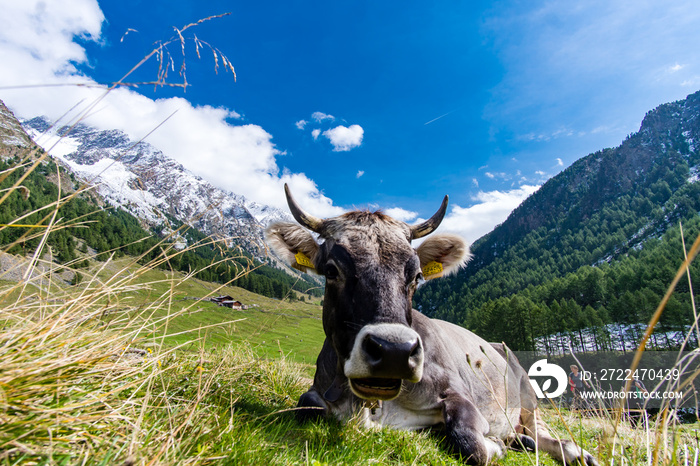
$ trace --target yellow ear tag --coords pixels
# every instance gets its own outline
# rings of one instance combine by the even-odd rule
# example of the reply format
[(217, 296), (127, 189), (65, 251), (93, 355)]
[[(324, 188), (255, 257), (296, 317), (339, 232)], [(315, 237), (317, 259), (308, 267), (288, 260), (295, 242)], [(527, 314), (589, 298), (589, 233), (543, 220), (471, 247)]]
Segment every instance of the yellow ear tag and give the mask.
[(443, 270), (443, 265), (440, 263), (435, 261), (431, 261), (421, 268), (425, 279), (436, 278), (442, 276)]
[(313, 263), (311, 261), (306, 255), (301, 252), (297, 252), (295, 255), (296, 263), (301, 266), (313, 269), (315, 268)]

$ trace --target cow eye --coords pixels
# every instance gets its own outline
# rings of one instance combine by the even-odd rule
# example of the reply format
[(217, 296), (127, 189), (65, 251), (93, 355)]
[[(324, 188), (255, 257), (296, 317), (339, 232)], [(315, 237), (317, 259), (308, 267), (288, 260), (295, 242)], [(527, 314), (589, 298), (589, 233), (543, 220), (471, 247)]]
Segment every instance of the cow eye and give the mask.
[(415, 276), (413, 280), (407, 284), (407, 288), (411, 288), (414, 289), (418, 287), (424, 280), (422, 272), (418, 272)]
[(325, 277), (329, 280), (334, 280), (338, 278), (339, 276), (339, 271), (337, 267), (331, 263), (327, 263), (324, 269), (325, 275)]
[(412, 284), (412, 286), (416, 288), (424, 281), (423, 274), (420, 272), (416, 275)]

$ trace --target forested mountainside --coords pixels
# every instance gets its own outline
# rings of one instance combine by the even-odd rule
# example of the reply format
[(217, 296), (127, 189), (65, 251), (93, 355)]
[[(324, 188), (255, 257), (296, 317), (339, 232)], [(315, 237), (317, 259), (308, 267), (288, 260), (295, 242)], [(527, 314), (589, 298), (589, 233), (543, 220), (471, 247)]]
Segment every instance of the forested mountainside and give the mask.
[(248, 267), (254, 267), (253, 271), (237, 279), (236, 285), (262, 295), (279, 298), (286, 297), (291, 289), (320, 296), (318, 284), (303, 277), (291, 276), (277, 269), (260, 263), (248, 252), (225, 241), (212, 242), (205, 234), (192, 227), (186, 227), (174, 234), (184, 224), (173, 217), (166, 218), (167, 229), (160, 225), (151, 230), (144, 229), (143, 222), (118, 206), (113, 206), (92, 189), (73, 195), (84, 182), (64, 164), (48, 156), (32, 170), (30, 166), (45, 154), (25, 133), (10, 111), (0, 101), (0, 194), (7, 194), (10, 188), (21, 179), (21, 189), (16, 189), (3, 200), (0, 213), (0, 246), (5, 253), (28, 254), (35, 250), (40, 240), (37, 228), (4, 226), (9, 224), (30, 225), (46, 225), (53, 215), (55, 202), (61, 197), (62, 201), (55, 217), (60, 228), (54, 228), (47, 239), (57, 262), (78, 270), (88, 265), (91, 260), (105, 260), (110, 254), (142, 257), (141, 261), (147, 263), (160, 253), (162, 248), (186, 249), (170, 258), (163, 266), (189, 273), (208, 281), (227, 283)]
[[(647, 113), (638, 132), (630, 135), (619, 147), (602, 150), (584, 157), (546, 183), (515, 210), (504, 223), (472, 245), (473, 260), (456, 276), (430, 282), (421, 287), (415, 297), (415, 305), (426, 314), (463, 324), (490, 340), (507, 342), (514, 349), (534, 349), (539, 337), (558, 333), (568, 335), (575, 346), (594, 336), (594, 344), (602, 348), (620, 347), (612, 340), (623, 338), (627, 347), (634, 346), (639, 337), (639, 329), (632, 324), (647, 322), (683, 259), (680, 230), (681, 221), (687, 243), (691, 243), (700, 232), (700, 91), (680, 101), (662, 105)], [(684, 327), (692, 322), (692, 310), (688, 282), (679, 285), (660, 324), (671, 337), (680, 336)], [(690, 271), (700, 278), (700, 265), (696, 262)], [(673, 337), (660, 343), (670, 347), (678, 343)]]

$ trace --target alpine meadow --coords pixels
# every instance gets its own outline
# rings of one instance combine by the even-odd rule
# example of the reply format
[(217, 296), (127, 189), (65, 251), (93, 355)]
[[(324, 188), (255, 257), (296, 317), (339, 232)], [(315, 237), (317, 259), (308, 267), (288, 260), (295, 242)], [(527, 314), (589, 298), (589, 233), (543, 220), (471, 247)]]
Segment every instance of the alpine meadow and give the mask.
[[(187, 106), (188, 88), (228, 80), (232, 86), (247, 79), (227, 50), (203, 39), (206, 26), (230, 20), (230, 14), (215, 14), (168, 31), (172, 38), (148, 44), (146, 55), (124, 77), (105, 85), (62, 83), (57, 88), (98, 88), (98, 98), (77, 102), (61, 117), (21, 113), (5, 98), (0, 109), (0, 465), (461, 465), (481, 461), (454, 448), (451, 427), (462, 412), (438, 412), (440, 422), (427, 428), (399, 430), (367, 421), (396, 397), (410, 393), (421, 380), (422, 367), (409, 377), (345, 376), (333, 331), (360, 330), (349, 318), (336, 319), (330, 308), (350, 295), (340, 285), (375, 282), (370, 265), (363, 277), (353, 276), (349, 248), (317, 225), (354, 217), (334, 204), (304, 172), (275, 163), (327, 144), (316, 164), (328, 163), (329, 180), (345, 183), (337, 167), (345, 163), (352, 172), (345, 196), (358, 192), (359, 217), (375, 216), (410, 234), (404, 251), (417, 266), (396, 271), (403, 304), (430, 318), (448, 321), (432, 328), (438, 338), (447, 340), (454, 323), (493, 343), (478, 355), (451, 355), (480, 374), (494, 354), (520, 366), (517, 390), (539, 395), (529, 428), (517, 416), (505, 441), (488, 430), (496, 409), (479, 422), (490, 449), (484, 463), (503, 466), (562, 464), (552, 457), (579, 456), (563, 464), (697, 466), (700, 460), (697, 378), (699, 374), (700, 324), (696, 300), (700, 269), (700, 90), (647, 111), (639, 128), (614, 147), (588, 154), (540, 183), (497, 225), (470, 245), (451, 233), (437, 235), (460, 251), (421, 250), (423, 233), (461, 209), (457, 204), (446, 216), (448, 197), (428, 221), (421, 205), (440, 201), (421, 191), (420, 214), (391, 204), (393, 194), (365, 204), (367, 192), (391, 192), (390, 169), (369, 188), (354, 188), (374, 174), (346, 154), (361, 149), (372, 134), (353, 122), (357, 112), (342, 118), (320, 112), (287, 125), (289, 131), (307, 131), (303, 145), (286, 150), (269, 143), (272, 136), (223, 104)], [(218, 116), (245, 141), (225, 156), (250, 158), (241, 147), (261, 155), (262, 179), (225, 164), (211, 168), (251, 192), (284, 185), (289, 209), (273, 201), (281, 191), (258, 200), (204, 176), (195, 167), (211, 162), (206, 153), (190, 155), (203, 161), (188, 165), (148, 138), (174, 115), (192, 110)], [(90, 119), (111, 107), (107, 96), (117, 99), (147, 87), (171, 95), (180, 106), (136, 138), (115, 121), (113, 128)], [(327, 407), (347, 392), (349, 419), (315, 418), (322, 408), (301, 403), (311, 392)], [(462, 191), (445, 193), (452, 199), (466, 199), (476, 182), (467, 168), (437, 178), (431, 192), (453, 177)], [(502, 392), (512, 398), (506, 373), (479, 388), (493, 408)], [(368, 337), (343, 349), (365, 348), (371, 357), (391, 346), (395, 326), (383, 338)], [(458, 115), (464, 105), (420, 124), (426, 132)], [(192, 123), (203, 152), (220, 135)], [(297, 185), (310, 206), (302, 212), (289, 193), (287, 183)], [(432, 350), (409, 325), (416, 338), (410, 357)], [(324, 240), (336, 256), (316, 270)], [(361, 379), (365, 392), (392, 395), (365, 399), (351, 385)], [(469, 396), (432, 387), (438, 400)], [(262, 101), (252, 112), (275, 113), (276, 106)], [(284, 40), (263, 41), (265, 53), (273, 53)], [(69, 38), (90, 51), (88, 33)], [(535, 370), (555, 367), (556, 371), (538, 379)], [(120, 37), (125, 42), (140, 32), (130, 28)], [(579, 368), (586, 395), (575, 385)], [(174, 141), (185, 135), (174, 130), (166, 138)], [(369, 286), (367, 295), (389, 291)], [(333, 380), (315, 393), (319, 380)], [(205, 75), (193, 63), (208, 63)], [(419, 175), (420, 166), (401, 160)], [(15, 87), (31, 93), (34, 84)], [(155, 66), (155, 78), (142, 67)], [(318, 376), (318, 368), (337, 370)], [(302, 249), (313, 243), (313, 255)], [(557, 447), (538, 443), (542, 437)], [(448, 264), (447, 255), (461, 256)]]

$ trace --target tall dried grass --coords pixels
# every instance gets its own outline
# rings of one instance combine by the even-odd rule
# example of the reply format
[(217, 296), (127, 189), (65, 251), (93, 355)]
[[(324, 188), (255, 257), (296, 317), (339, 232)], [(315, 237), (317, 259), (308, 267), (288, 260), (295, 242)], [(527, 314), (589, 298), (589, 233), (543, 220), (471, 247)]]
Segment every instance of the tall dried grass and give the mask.
[[(283, 409), (291, 408), (292, 393), (300, 390), (304, 379), (300, 367), (285, 361), (261, 361), (248, 346), (229, 346), (215, 350), (205, 349), (206, 327), (194, 328), (189, 342), (177, 345), (163, 343), (171, 335), (167, 326), (172, 319), (188, 314), (203, 301), (219, 292), (224, 285), (213, 286), (209, 294), (180, 308), (173, 307), (174, 295), (192, 276), (172, 273), (156, 282), (143, 281), (143, 276), (187, 250), (177, 252), (161, 241), (161, 255), (145, 265), (139, 265), (141, 257), (117, 264), (111, 258), (94, 266), (80, 286), (70, 286), (58, 272), (71, 266), (53, 263), (44, 240), (31, 258), (14, 257), (10, 269), (1, 272), (4, 277), (12, 275), (12, 267), (21, 272), (17, 282), (3, 280), (0, 290), (0, 464), (197, 464), (215, 461), (209, 449), (219, 449), (219, 459), (227, 457), (225, 446), (242, 421), (234, 421), (233, 408), (239, 398), (250, 392), (275, 401)], [(144, 290), (166, 289), (138, 306), (127, 306), (130, 297)], [(52, 223), (38, 234), (46, 238), (54, 231)]]
[[(630, 404), (622, 400), (612, 405), (606, 404), (601, 400), (589, 400), (586, 409), (577, 412), (567, 411), (563, 414), (555, 407), (558, 422), (567, 429), (577, 425), (590, 431), (590, 435), (598, 439), (596, 450), (602, 464), (616, 465), (683, 466), (698, 465), (700, 454), (700, 441), (698, 437), (698, 395), (694, 384), (700, 372), (698, 360), (700, 354), (697, 349), (689, 353), (684, 350), (693, 333), (697, 333), (699, 323), (695, 300), (692, 291), (692, 278), (690, 274), (690, 266), (700, 251), (700, 234), (688, 251), (681, 226), (683, 261), (647, 326), (643, 339), (636, 351), (629, 372), (634, 374), (646, 349), (646, 344), (650, 338), (680, 280), (686, 275), (689, 284), (694, 319), (674, 364), (660, 369), (678, 370), (682, 377), (661, 380), (653, 387), (649, 387), (651, 391), (683, 393), (683, 398), (663, 399), (657, 416), (649, 416), (644, 411), (635, 413), (635, 406), (630, 412)], [(680, 403), (692, 399), (689, 407), (694, 408), (696, 423), (682, 424), (677, 414)], [(631, 390), (634, 378), (628, 378), (623, 389), (626, 393)], [(632, 423), (630, 414), (637, 419)], [(683, 407), (689, 409), (688, 402)], [(587, 417), (580, 414), (588, 412)]]

